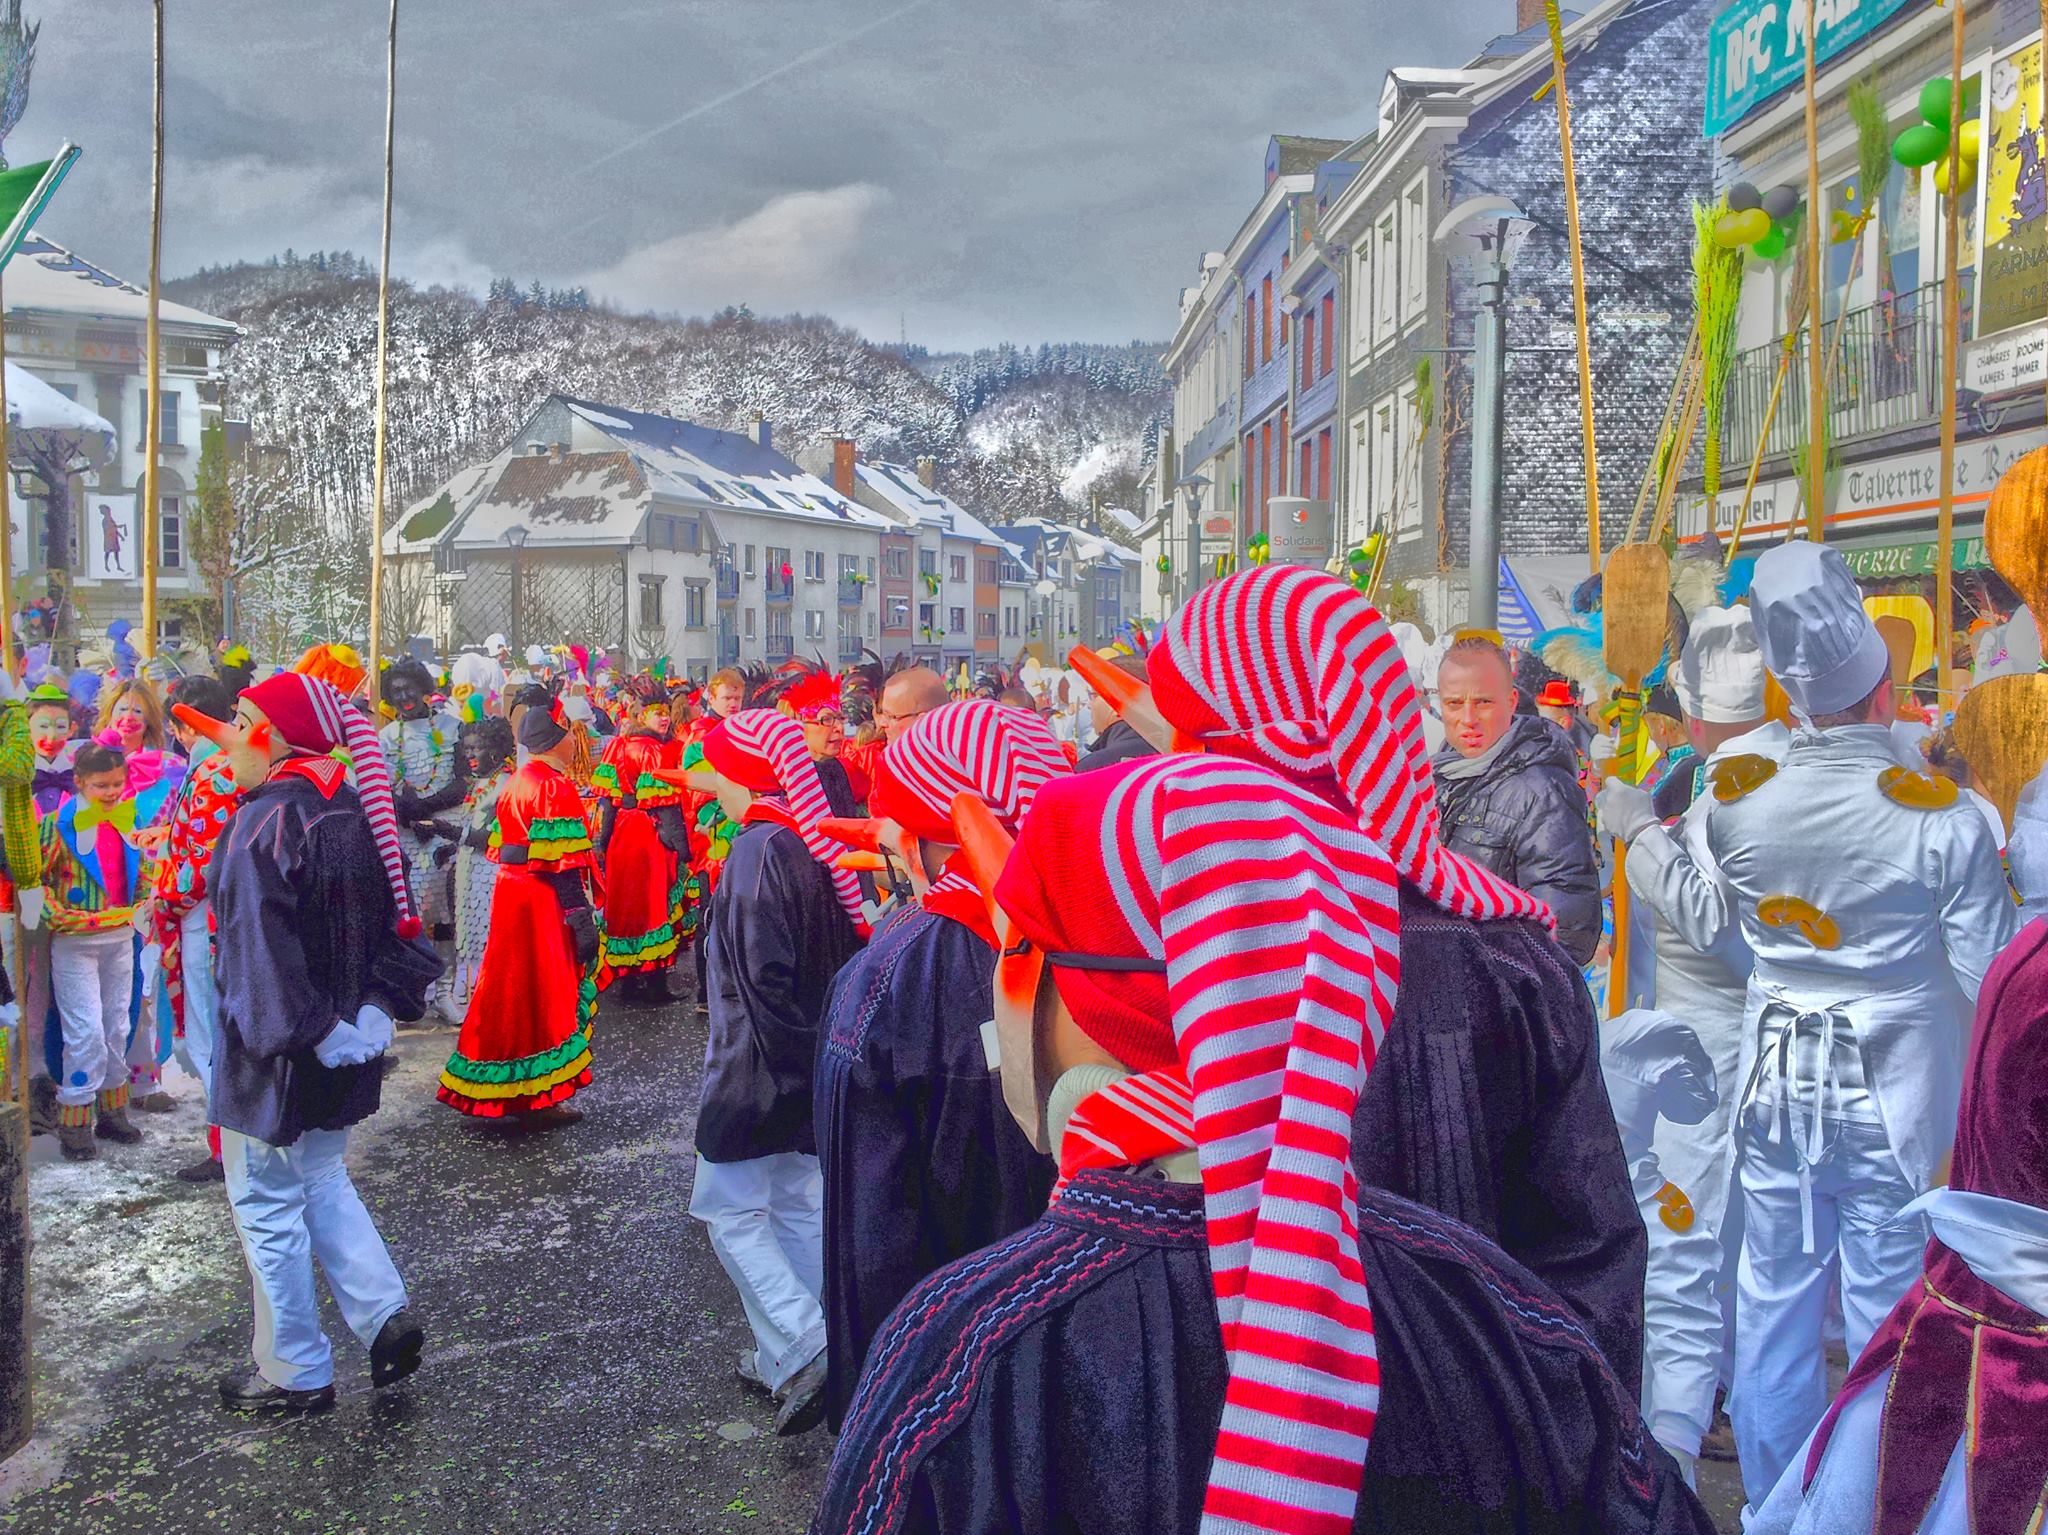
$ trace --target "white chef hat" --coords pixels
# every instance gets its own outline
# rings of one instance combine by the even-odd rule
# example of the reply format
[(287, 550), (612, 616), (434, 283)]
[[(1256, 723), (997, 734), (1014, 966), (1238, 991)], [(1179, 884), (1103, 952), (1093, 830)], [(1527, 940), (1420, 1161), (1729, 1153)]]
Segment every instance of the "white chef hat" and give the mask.
[(529, 667), (542, 668), (550, 664), (550, 655), (546, 647), (538, 644), (529, 644), (525, 651), (525, 660)]
[(1707, 607), (1693, 617), (1672, 682), (1684, 712), (1690, 718), (1713, 724), (1745, 723), (1761, 719), (1765, 713), (1764, 687), (1765, 671), (1754, 622), (1746, 608)]
[(1810, 717), (1840, 713), (1856, 705), (1878, 686), (1889, 669), (1889, 652), (1862, 604), (1862, 592), (1838, 550), (1808, 541), (1794, 541), (1768, 550), (1757, 561), (1750, 593), (1751, 610), (1764, 663), (1779, 680), (1796, 709)]
[(484, 646), (486, 653), (493, 655), (508, 648), (506, 637), (501, 633), (495, 633), (487, 637)]

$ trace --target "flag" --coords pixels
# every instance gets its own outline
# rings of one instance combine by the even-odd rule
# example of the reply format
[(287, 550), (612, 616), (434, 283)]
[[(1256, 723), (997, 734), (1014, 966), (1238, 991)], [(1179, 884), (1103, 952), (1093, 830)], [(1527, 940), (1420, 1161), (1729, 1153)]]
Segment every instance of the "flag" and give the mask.
[(48, 205), (59, 186), (83, 151), (67, 142), (53, 159), (0, 171), (0, 239), (0, 269), (13, 256)]

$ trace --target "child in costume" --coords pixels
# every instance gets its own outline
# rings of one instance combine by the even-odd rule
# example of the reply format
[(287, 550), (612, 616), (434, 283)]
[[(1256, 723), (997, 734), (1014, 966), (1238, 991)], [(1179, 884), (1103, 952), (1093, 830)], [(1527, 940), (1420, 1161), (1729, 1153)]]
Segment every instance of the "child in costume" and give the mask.
[(75, 738), (70, 695), (61, 686), (47, 681), (32, 690), (27, 699), (28, 726), (35, 755), (33, 794), (38, 815), (51, 814), (64, 797), (76, 792), (74, 761), (81, 743)]
[[(218, 1391), (230, 1410), (318, 1411), (334, 1401), (332, 1352), (320, 1325), (314, 1281), (316, 1258), (350, 1330), (370, 1348), (372, 1385), (388, 1385), (418, 1367), (424, 1332), (408, 1313), (405, 1287), (346, 1170), (347, 1130), (376, 1111), (394, 1020), (419, 1018), (439, 963), (420, 937), (398, 847), (388, 771), (369, 722), (332, 687), (296, 673), (281, 673), (244, 691), (230, 725), (183, 707), (176, 717), (222, 748), (242, 799), (218, 842), (209, 874), (216, 912), (220, 1028), (209, 1095), (209, 1115), (220, 1128), (229, 1202), (257, 1293), (252, 1370), (223, 1376)], [(347, 747), (361, 790), (351, 789), (334, 751)]]
[[(467, 787), (454, 732), (446, 718), (436, 717), (429, 699), (434, 682), (422, 663), (407, 655), (386, 668), (381, 680), (382, 698), (397, 717), (379, 730), (379, 741), (392, 772), (400, 842), (423, 923), (447, 965), (452, 970), (453, 917), (444, 869), (453, 853), (452, 845), (432, 829), (433, 818), (461, 804)], [(462, 1015), (450, 989), (436, 996), (436, 1009), (451, 1023)]]
[(500, 716), (479, 715), (460, 726), (458, 745), (469, 787), (458, 813), (435, 820), (434, 831), (457, 846), (452, 871), (451, 897), (455, 915), (455, 967), (443, 983), (455, 1004), (466, 1012), (487, 944), (491, 910), (501, 865), (490, 855), (497, 827), (497, 805), (513, 774), (516, 748), (510, 724)]
[(656, 678), (643, 675), (627, 684), (636, 712), (629, 729), (611, 739), (592, 781), (602, 804), (597, 846), (604, 865), (606, 952), (610, 969), (626, 976), (630, 999), (642, 1005), (658, 1005), (669, 1001), (667, 974), (678, 954), (684, 905), (682, 856), (689, 852), (681, 790), (674, 778), (656, 777), (657, 772), (677, 773), (684, 750), (674, 736), (669, 694)]
[(95, 1138), (132, 1146), (143, 1136), (128, 1118), (130, 1009), (136, 958), (134, 919), (149, 887), (150, 871), (136, 842), (136, 832), (162, 799), (145, 807), (129, 791), (129, 770), (117, 750), (94, 743), (82, 748), (75, 761), (79, 792), (63, 801), (41, 826), (46, 916), (52, 931), (51, 975), (63, 1033), (63, 1063), (58, 1088), (60, 1146), (68, 1160), (90, 1160), (96, 1155)]
[[(50, 929), (42, 920), (44, 899), (40, 881), (17, 885), (17, 911), (21, 925), (22, 1008), (31, 1069), (30, 1108), (32, 1127), (39, 1132), (54, 1132), (57, 1122), (55, 1078), (61, 1068), (57, 1055), (62, 1040), (50, 984)], [(32, 778), (32, 808), (37, 819), (52, 815), (65, 798), (76, 792), (75, 757), (83, 743), (76, 739), (71, 695), (55, 682), (43, 682), (29, 693), (26, 705), (28, 727), (34, 759)]]
[(519, 744), (529, 754), (498, 800), (495, 857), (501, 867), (493, 896), (488, 940), (456, 1046), (441, 1076), (438, 1097), (464, 1114), (491, 1119), (525, 1114), (541, 1125), (566, 1125), (583, 1117), (567, 1101), (592, 1079), (588, 1035), (602, 983), (601, 935), (586, 880), (595, 871), (592, 844), (576, 790), (566, 771), (572, 738), (564, 725), (544, 706), (525, 707), (518, 722)]

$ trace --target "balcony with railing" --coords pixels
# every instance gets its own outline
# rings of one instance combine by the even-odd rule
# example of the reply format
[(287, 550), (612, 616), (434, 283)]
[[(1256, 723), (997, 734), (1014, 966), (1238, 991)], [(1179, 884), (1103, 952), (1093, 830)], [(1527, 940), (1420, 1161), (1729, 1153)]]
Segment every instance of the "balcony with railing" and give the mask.
[(843, 663), (857, 663), (863, 658), (863, 640), (859, 634), (841, 634), (838, 639), (838, 658)]
[(765, 639), (765, 654), (768, 661), (775, 662), (787, 661), (792, 657), (794, 645), (793, 636), (786, 634), (768, 634)]
[(731, 602), (737, 600), (739, 593), (739, 572), (730, 562), (722, 561), (716, 565), (716, 599), (721, 602)]
[(772, 604), (787, 604), (792, 600), (794, 583), (792, 578), (784, 575), (779, 571), (771, 571), (765, 574), (765, 600)]
[[(1936, 424), (1941, 412), (1942, 283), (1936, 282), (1825, 321), (1820, 334), (1829, 416), (1824, 436), (1831, 448)], [(1784, 457), (1808, 442), (1810, 327), (1740, 354), (1731, 368), (1723, 433), (1724, 484), (1745, 474), (1768, 418), (1765, 458)], [(1965, 273), (1962, 300), (1965, 342), (1972, 305), (1972, 274)], [(1774, 389), (1778, 395), (1775, 414), (1770, 407)]]
[(838, 603), (840, 607), (853, 608), (862, 606), (865, 599), (866, 583), (858, 577), (843, 574), (838, 580)]

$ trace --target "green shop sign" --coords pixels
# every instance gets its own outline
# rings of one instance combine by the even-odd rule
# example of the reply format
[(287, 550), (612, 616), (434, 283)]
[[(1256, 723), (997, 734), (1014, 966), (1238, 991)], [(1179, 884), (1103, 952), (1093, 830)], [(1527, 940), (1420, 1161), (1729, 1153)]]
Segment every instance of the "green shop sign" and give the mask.
[[(1720, 136), (1770, 96), (1804, 79), (1808, 0), (1735, 0), (1710, 23), (1704, 132), (1709, 139)], [(1817, 60), (1826, 61), (1873, 32), (1907, 6), (1925, 0), (1818, 0), (1816, 26), (1818, 38)]]
[[(1872, 581), (1931, 575), (1936, 571), (1936, 541), (1840, 550), (1844, 559), (1859, 580)], [(1974, 536), (1954, 539), (1951, 554), (1952, 569), (1960, 571), (1987, 567), (1988, 561), (1983, 538)]]

